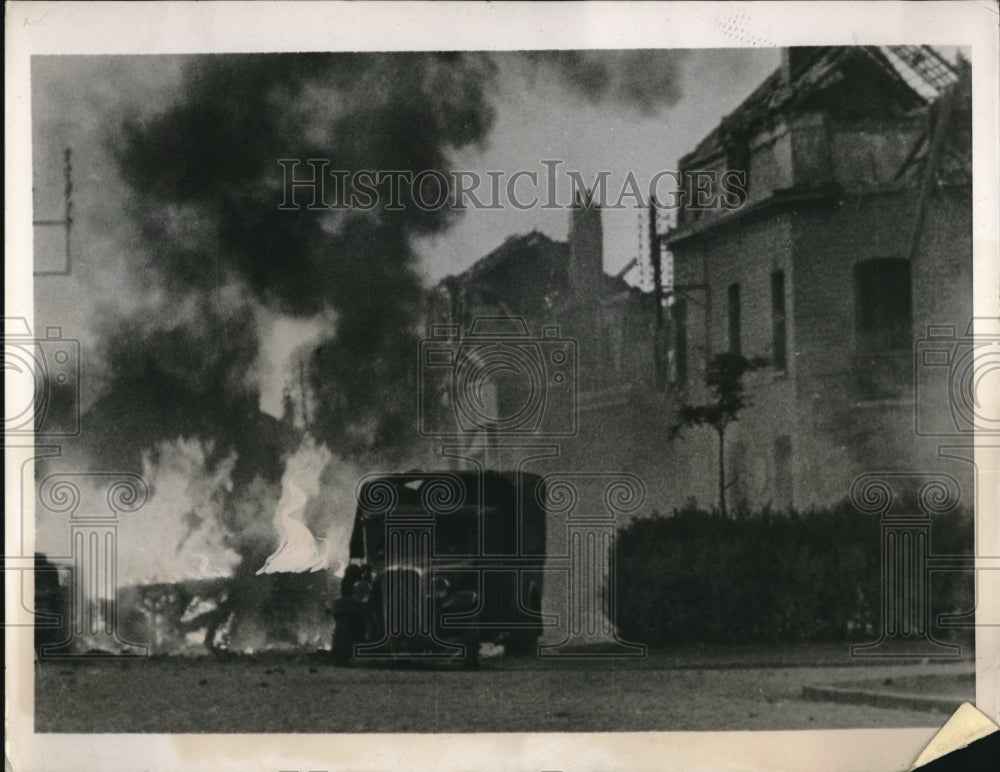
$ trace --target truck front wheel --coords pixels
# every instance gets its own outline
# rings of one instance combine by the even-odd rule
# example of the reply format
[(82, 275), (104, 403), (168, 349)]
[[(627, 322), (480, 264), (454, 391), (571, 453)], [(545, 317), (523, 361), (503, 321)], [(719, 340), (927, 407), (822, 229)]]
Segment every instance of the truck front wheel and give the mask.
[(363, 640), (363, 623), (361, 619), (353, 614), (336, 617), (332, 645), (332, 656), (334, 664), (338, 666), (344, 666), (349, 665), (354, 653), (354, 647)]
[(515, 657), (532, 656), (537, 653), (537, 642), (542, 632), (541, 622), (538, 618), (541, 608), (540, 596), (537, 587), (532, 586), (529, 591), (529, 595), (526, 609), (532, 614), (532, 623), (530, 627), (516, 629), (510, 634), (505, 647), (508, 654)]

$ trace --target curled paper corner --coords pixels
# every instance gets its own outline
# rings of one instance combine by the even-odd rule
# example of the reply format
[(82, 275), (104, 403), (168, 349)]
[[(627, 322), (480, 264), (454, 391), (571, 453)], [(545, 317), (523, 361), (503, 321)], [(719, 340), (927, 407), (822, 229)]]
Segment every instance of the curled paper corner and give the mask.
[(1000, 730), (994, 722), (971, 703), (965, 702), (953, 714), (924, 749), (910, 768), (911, 772), (955, 751), (966, 747)]

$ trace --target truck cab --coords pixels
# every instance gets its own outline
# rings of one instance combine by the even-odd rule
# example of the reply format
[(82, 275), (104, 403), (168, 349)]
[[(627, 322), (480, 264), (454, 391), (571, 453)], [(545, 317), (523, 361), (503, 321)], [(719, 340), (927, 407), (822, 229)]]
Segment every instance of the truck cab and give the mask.
[(481, 643), (500, 645), (508, 655), (532, 654), (542, 629), (541, 604), (545, 546), (545, 487), (540, 477), (526, 473), (450, 472), (414, 472), (366, 477), (358, 487), (358, 503), (350, 543), (350, 561), (340, 584), (340, 597), (334, 601), (333, 661), (339, 665), (375, 660), (457, 660), (475, 668)]

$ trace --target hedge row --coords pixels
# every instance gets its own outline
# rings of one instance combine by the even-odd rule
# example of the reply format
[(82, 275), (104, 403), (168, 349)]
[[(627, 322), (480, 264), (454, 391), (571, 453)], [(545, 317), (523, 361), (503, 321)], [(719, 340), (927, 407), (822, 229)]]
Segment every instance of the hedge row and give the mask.
[[(615, 620), (624, 638), (649, 644), (832, 641), (867, 641), (877, 637), (881, 627), (880, 525), (878, 517), (858, 512), (847, 504), (803, 513), (743, 512), (733, 519), (689, 507), (666, 517), (658, 515), (637, 519), (619, 531), (616, 547)], [(966, 612), (974, 608), (974, 579), (971, 571), (933, 572), (931, 580), (931, 621), (940, 613)], [(967, 512), (934, 517), (931, 530), (931, 553), (938, 555), (973, 552), (973, 517)], [(971, 634), (931, 629), (936, 638), (971, 642)]]

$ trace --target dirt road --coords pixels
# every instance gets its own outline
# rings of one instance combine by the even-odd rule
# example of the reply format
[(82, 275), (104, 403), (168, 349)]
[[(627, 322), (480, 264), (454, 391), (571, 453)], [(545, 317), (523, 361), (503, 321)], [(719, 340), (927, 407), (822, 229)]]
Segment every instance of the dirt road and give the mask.
[(942, 713), (807, 701), (802, 696), (803, 686), (872, 679), (971, 672), (971, 663), (858, 666), (825, 662), (820, 652), (796, 650), (783, 657), (771, 652), (771, 666), (744, 652), (725, 656), (709, 653), (699, 659), (656, 652), (639, 662), (488, 660), (478, 672), (450, 667), (367, 666), (358, 668), (334, 668), (321, 655), (272, 655), (221, 660), (207, 657), (76, 663), (43, 662), (36, 683), (36, 732), (321, 732), (646, 731), (937, 727), (947, 718)]

